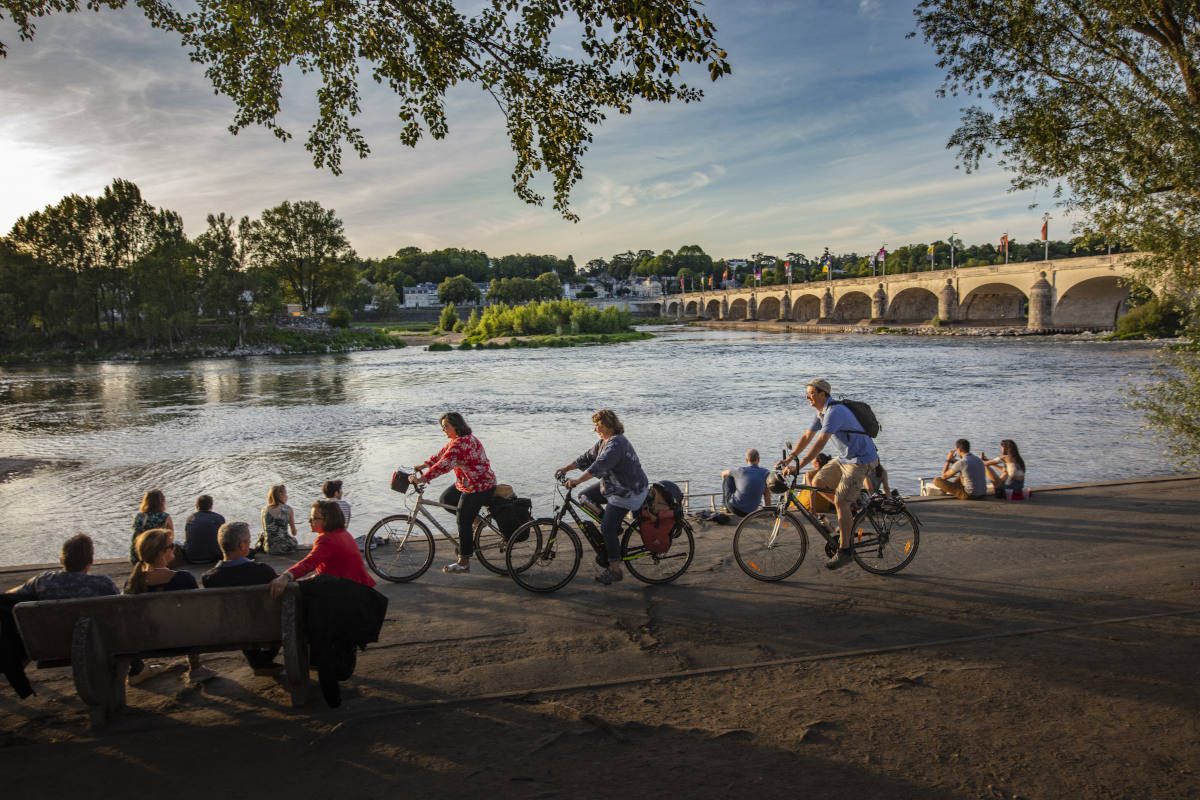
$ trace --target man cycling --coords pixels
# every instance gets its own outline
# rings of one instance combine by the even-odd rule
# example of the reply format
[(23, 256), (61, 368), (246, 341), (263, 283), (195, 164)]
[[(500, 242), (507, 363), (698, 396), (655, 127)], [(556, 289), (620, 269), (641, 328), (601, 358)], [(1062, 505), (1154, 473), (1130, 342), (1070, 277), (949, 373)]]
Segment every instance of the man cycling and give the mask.
[(878, 455), (872, 439), (862, 428), (854, 414), (845, 404), (830, 402), (830, 384), (825, 379), (815, 379), (806, 386), (806, 398), (817, 413), (809, 429), (801, 437), (787, 458), (777, 463), (777, 468), (786, 461), (798, 456), (810, 440), (812, 444), (806, 455), (797, 463), (788, 465), (784, 470), (785, 475), (796, 472), (815, 459), (832, 439), (840, 457), (829, 462), (816, 473), (812, 485), (835, 490), (834, 502), (837, 513), (840, 535), (840, 543), (837, 555), (825, 564), (828, 569), (837, 569), (851, 562), (852, 526), (851, 504), (863, 486), (863, 479), (878, 464)]

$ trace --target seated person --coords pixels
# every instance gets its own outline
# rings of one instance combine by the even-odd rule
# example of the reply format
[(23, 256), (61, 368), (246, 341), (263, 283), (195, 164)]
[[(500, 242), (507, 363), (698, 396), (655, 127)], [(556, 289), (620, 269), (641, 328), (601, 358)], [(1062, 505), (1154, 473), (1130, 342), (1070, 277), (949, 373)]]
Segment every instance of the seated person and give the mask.
[[(1010, 439), (1003, 439), (1001, 443), (1002, 456), (988, 461), (984, 455), (983, 460), (993, 491), (997, 497), (1005, 497), (1005, 491), (1023, 491), (1025, 480), (1025, 463), (1015, 442)], [(996, 467), (1003, 468), (998, 471)]]
[(960, 439), (956, 441), (955, 449), (948, 453), (944, 469), (940, 477), (934, 479), (934, 486), (945, 493), (962, 500), (975, 500), (984, 499), (988, 496), (986, 471), (982, 461), (970, 451), (970, 444), (968, 439)]
[[(277, 576), (275, 570), (268, 564), (254, 561), (249, 558), (251, 546), (251, 534), (249, 524), (245, 522), (229, 522), (220, 526), (218, 540), (224, 559), (202, 575), (201, 582), (205, 588), (235, 587), (267, 584)], [(250, 665), (257, 673), (261, 671), (273, 671), (279, 667), (273, 662), (279, 647), (246, 650), (242, 651)]]
[[(194, 589), (200, 588), (190, 572), (172, 570), (168, 566), (174, 554), (173, 531), (163, 528), (148, 530), (139, 535), (135, 541), (135, 551), (138, 557), (138, 561), (127, 581), (124, 594), (135, 594)], [(199, 683), (216, 677), (217, 672), (200, 664), (198, 656), (193, 653), (188, 655), (189, 671), (184, 678), (190, 683)], [(132, 669), (140, 670), (139, 666), (135, 664)]]
[(221, 551), (218, 545), (218, 530), (225, 521), (223, 516), (212, 511), (213, 499), (210, 495), (205, 494), (198, 497), (196, 501), (196, 511), (187, 518), (185, 525), (185, 535), (184, 552), (187, 562), (195, 564), (213, 563), (221, 558)]
[(758, 509), (760, 503), (767, 504), (771, 502), (770, 492), (766, 485), (770, 472), (759, 465), (759, 454), (757, 450), (751, 449), (745, 454), (746, 466), (722, 471), (723, 499), (725, 509), (742, 517)]
[(351, 508), (349, 503), (343, 499), (343, 480), (328, 480), (323, 483), (322, 488), (322, 492), (325, 498), (335, 500), (343, 512), (345, 522), (345, 526), (348, 530), (351, 518)]
[(376, 584), (367, 572), (358, 544), (345, 529), (344, 517), (338, 502), (331, 500), (319, 500), (312, 504), (308, 521), (316, 536), (313, 547), (309, 554), (269, 583), (271, 595), (276, 598), (281, 597), (288, 583), (298, 580), (311, 573), (328, 575), (348, 579), (372, 588)]
[(78, 534), (67, 539), (62, 546), (60, 559), (63, 569), (44, 572), (7, 592), (31, 601), (92, 597), (120, 594), (118, 588), (109, 576), (87, 574), (94, 561), (94, 548), (92, 539), (87, 534)]
[[(803, 490), (798, 494), (800, 503), (811, 512), (818, 513), (824, 513), (834, 509), (833, 491), (823, 492), (815, 492), (811, 490)], [(825, 453), (819, 453), (814, 460), (815, 468), (804, 474), (804, 484), (813, 486), (819, 471), (833, 458)]]

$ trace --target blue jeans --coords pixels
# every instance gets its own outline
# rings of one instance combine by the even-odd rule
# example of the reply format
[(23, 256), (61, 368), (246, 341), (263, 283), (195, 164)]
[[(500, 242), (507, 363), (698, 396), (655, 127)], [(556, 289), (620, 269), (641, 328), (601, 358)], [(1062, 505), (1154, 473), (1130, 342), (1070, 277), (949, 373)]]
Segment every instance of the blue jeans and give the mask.
[(745, 516), (755, 509), (745, 511), (735, 506), (732, 502), (732, 498), (736, 492), (736, 485), (732, 475), (725, 475), (722, 482), (723, 494), (723, 503), (724, 507), (741, 516)]
[(623, 508), (610, 503), (603, 497), (600, 485), (596, 484), (581, 492), (581, 496), (603, 509), (600, 530), (605, 543), (606, 554), (609, 564), (619, 564), (621, 559), (620, 542), (621, 527), (628, 509)]

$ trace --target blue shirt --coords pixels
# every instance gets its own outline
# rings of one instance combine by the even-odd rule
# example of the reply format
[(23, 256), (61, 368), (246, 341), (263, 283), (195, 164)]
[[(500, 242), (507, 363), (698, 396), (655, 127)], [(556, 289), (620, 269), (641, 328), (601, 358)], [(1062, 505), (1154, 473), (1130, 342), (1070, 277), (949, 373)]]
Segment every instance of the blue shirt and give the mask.
[(736, 510), (743, 513), (748, 513), (756, 509), (762, 502), (767, 479), (771, 472), (756, 464), (735, 468), (730, 471), (730, 475), (734, 481), (735, 491), (730, 500)]
[(831, 434), (830, 441), (834, 444), (841, 462), (861, 464), (869, 464), (878, 460), (878, 454), (872, 439), (865, 432), (851, 410), (844, 404), (828, 402), (823, 411), (815, 416), (808, 431)]

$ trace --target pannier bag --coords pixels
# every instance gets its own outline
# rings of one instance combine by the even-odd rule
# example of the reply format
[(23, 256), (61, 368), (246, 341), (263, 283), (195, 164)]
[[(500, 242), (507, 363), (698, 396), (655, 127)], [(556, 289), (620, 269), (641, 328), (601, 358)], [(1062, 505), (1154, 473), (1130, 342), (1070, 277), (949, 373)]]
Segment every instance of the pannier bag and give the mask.
[(392, 490), (403, 494), (407, 492), (410, 484), (409, 475), (412, 474), (402, 469), (397, 469), (393, 474), (390, 485)]
[(491, 514), (506, 540), (522, 525), (532, 520), (531, 505), (531, 499), (514, 496), (506, 499), (500, 498), (494, 498), (490, 506)]
[(677, 485), (669, 481), (660, 481), (652, 484), (642, 511), (639, 529), (645, 548), (653, 553), (665, 553), (669, 548), (678, 519), (682, 516), (682, 492)]

